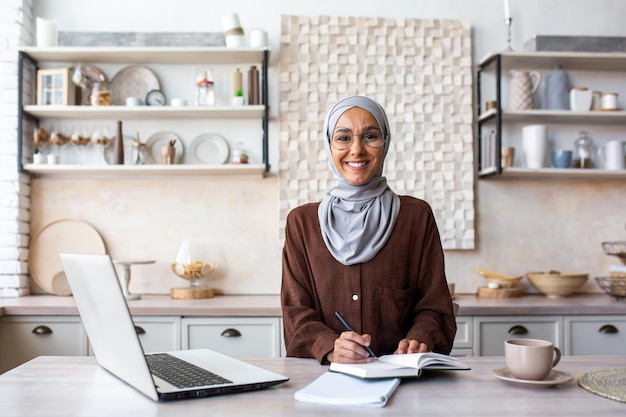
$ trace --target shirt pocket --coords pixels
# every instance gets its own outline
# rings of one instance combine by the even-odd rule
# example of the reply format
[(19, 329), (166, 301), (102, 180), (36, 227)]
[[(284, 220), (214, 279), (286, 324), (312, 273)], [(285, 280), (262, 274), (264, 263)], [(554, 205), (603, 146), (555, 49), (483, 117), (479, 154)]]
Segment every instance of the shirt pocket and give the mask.
[(413, 321), (413, 306), (417, 290), (416, 286), (405, 289), (401, 289), (388, 287), (377, 287), (378, 321), (378, 328), (384, 339), (394, 343), (394, 350), (399, 341), (404, 338)]

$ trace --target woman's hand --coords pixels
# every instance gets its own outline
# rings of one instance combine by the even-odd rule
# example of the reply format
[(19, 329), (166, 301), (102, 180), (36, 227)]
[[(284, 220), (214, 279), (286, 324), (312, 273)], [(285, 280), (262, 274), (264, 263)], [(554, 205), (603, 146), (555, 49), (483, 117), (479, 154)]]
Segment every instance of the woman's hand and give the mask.
[(399, 343), (397, 348), (394, 354), (420, 353), (429, 352), (430, 350), (427, 345), (416, 340), (402, 339)]
[(329, 362), (350, 363), (365, 363), (373, 361), (375, 358), (370, 357), (364, 346), (369, 346), (371, 342), (371, 336), (367, 334), (361, 335), (353, 331), (348, 331), (341, 333), (340, 337), (335, 340), (334, 349), (327, 355), (327, 359)]

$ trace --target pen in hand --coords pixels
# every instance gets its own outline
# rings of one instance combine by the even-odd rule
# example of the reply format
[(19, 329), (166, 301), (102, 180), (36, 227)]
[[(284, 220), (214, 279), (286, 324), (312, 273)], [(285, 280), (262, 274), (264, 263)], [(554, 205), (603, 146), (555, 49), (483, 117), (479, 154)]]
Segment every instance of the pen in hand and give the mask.
[[(347, 320), (343, 318), (343, 317), (339, 312), (335, 312), (335, 314), (337, 318), (344, 327), (349, 331), (354, 331), (354, 329)], [(367, 346), (363, 346), (371, 357), (376, 358), (376, 356), (372, 350)]]

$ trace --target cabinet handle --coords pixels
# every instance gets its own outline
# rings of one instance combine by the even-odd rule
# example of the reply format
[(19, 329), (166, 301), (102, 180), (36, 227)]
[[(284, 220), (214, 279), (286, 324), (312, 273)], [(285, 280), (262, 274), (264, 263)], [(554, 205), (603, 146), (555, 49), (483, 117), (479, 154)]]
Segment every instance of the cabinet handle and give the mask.
[(508, 330), (508, 333), (512, 335), (524, 335), (528, 334), (528, 330), (523, 326), (519, 325), (515, 325)]
[(607, 325), (603, 325), (599, 330), (598, 329), (599, 333), (608, 334), (615, 334), (619, 332), (617, 328), (614, 326), (609, 324), (605, 324)]
[(141, 335), (141, 334), (145, 334), (146, 332), (142, 327), (134, 325), (136, 326), (134, 326), (135, 328), (136, 334)]
[(227, 329), (225, 329), (221, 334), (221, 336), (228, 337), (240, 337), (241, 335), (241, 334), (237, 329), (229, 328)]
[(33, 334), (42, 335), (52, 334), (53, 332), (48, 326), (42, 325), (38, 325), (40, 326), (35, 327), (32, 331)]

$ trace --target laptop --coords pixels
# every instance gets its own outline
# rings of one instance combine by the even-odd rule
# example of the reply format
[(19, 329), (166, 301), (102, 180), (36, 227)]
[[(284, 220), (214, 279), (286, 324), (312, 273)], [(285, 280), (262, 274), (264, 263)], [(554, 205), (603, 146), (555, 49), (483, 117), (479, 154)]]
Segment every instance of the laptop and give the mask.
[[(221, 394), (236, 393), (262, 389), (288, 381), (288, 377), (274, 373), (208, 349), (197, 349), (145, 354), (140, 342), (113, 263), (109, 255), (76, 254), (60, 253), (60, 259), (98, 364), (117, 377), (153, 400), (174, 400), (203, 397)], [(171, 381), (163, 367), (168, 367), (173, 361), (175, 368), (173, 374), (179, 380)]]

